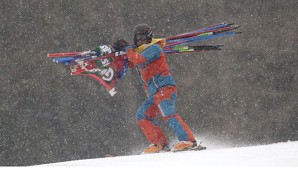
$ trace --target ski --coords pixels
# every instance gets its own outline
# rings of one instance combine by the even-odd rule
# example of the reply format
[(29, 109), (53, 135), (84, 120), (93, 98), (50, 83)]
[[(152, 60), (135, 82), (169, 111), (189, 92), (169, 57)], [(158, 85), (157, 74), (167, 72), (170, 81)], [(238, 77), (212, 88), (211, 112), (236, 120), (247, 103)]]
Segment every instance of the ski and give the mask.
[(166, 43), (165, 47), (170, 47), (180, 45), (186, 44), (198, 41), (213, 39), (215, 38), (228, 36), (232, 36), (236, 34), (238, 34), (241, 32), (237, 32), (228, 30), (220, 30), (216, 32), (208, 32), (197, 35), (190, 37), (183, 38), (179, 39), (170, 40)]
[[(220, 24), (193, 31), (166, 38), (166, 44), (164, 49), (166, 49), (170, 47), (181, 45), (198, 41), (211, 39), (219, 37), (227, 36), (231, 36), (239, 33), (241, 32), (236, 32), (232, 30), (234, 30), (240, 27), (241, 26), (236, 26), (235, 27), (233, 23), (222, 23)], [(66, 63), (77, 58), (81, 58), (77, 56), (90, 56), (92, 60), (92, 56), (95, 55), (93, 51), (86, 51), (84, 52), (77, 52), (57, 53), (49, 54), (46, 56), (50, 58), (67, 57), (72, 57), (72, 59), (61, 59), (53, 60), (54, 62), (61, 63)]]
[(175, 54), (179, 53), (194, 52), (204, 52), (214, 50), (221, 50), (221, 47), (223, 47), (223, 45), (207, 45), (191, 46), (187, 46), (179, 45), (181, 46), (176, 46), (168, 48), (163, 49), (163, 52), (167, 54)]
[(76, 52), (71, 52), (57, 53), (47, 54), (48, 59), (49, 58), (64, 57), (71, 57), (78, 56), (76, 57), (89, 55), (91, 56), (92, 55), (96, 55), (97, 53), (96, 51), (88, 50), (90, 51)]
[(239, 28), (239, 26), (233, 26), (234, 24), (223, 23), (221, 24), (210, 27), (204, 28), (205, 29), (200, 29), (193, 31), (185, 33), (179, 35), (173, 36), (166, 38), (167, 41), (176, 40), (178, 39), (191, 37), (206, 33), (211, 32), (218, 32), (232, 30)]
[[(82, 61), (93, 60), (101, 60), (107, 58), (121, 56), (125, 55), (125, 52), (121, 51), (119, 52), (117, 52), (105, 55), (100, 56), (96, 55), (81, 55), (81, 53), (79, 53), (76, 55), (72, 57), (70, 56), (55, 58), (54, 57), (53, 62), (58, 63), (62, 63), (66, 65), (71, 65)], [(57, 53), (56, 56), (63, 55), (65, 54), (63, 53)], [(67, 54), (71, 54), (73, 52), (71, 52)], [(77, 55), (79, 54), (80, 56)]]
[[(126, 53), (122, 51), (116, 53), (111, 45), (102, 45), (93, 50), (86, 51), (80, 52), (75, 52), (53, 53), (47, 54), (47, 57), (52, 59), (56, 63), (60, 63), (70, 66), (71, 75), (83, 75), (95, 79), (104, 86), (109, 93), (113, 96), (116, 92), (114, 87), (116, 80), (122, 77), (126, 72), (128, 68), (129, 62), (126, 56)], [(203, 52), (219, 50), (224, 46), (222, 45), (187, 45), (187, 44), (205, 40), (213, 39), (221, 37), (230, 36), (240, 33), (241, 32), (234, 31), (241, 26), (234, 25), (234, 23), (222, 23), (192, 31), (165, 38), (165, 44), (162, 50), (165, 54), (178, 54), (198, 52)], [(188, 150), (202, 150), (202, 147), (198, 146)]]
[[(95, 55), (91, 56), (90, 53), (82, 52), (83, 53), (77, 52), (61, 53), (57, 53), (54, 55), (50, 55), (50, 58), (53, 58), (53, 56), (56, 56), (53, 60), (53, 62), (58, 63), (63, 63), (66, 65), (71, 65), (75, 63), (77, 63), (81, 61), (94, 60), (99, 60), (111, 57), (123, 56), (126, 53), (122, 51), (119, 52), (113, 53), (107, 55), (99, 56)], [(167, 54), (192, 52), (202, 52), (214, 50), (221, 50), (221, 47), (224, 45), (203, 45), (193, 46), (189, 46), (183, 45), (185, 46), (176, 46), (165, 48), (163, 50), (164, 53)], [(67, 56), (71, 54), (75, 54), (75, 56), (71, 57), (69, 57)], [(63, 57), (57, 58), (57, 57), (58, 56), (62, 56), (64, 55), (67, 57)], [(88, 54), (84, 56), (82, 54)]]

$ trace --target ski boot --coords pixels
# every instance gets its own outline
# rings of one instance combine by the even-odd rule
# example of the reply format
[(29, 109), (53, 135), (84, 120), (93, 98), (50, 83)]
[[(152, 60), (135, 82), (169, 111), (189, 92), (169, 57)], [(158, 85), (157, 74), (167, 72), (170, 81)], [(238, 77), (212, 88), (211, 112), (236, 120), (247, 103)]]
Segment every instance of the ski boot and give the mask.
[(162, 152), (166, 152), (170, 151), (170, 149), (167, 144), (152, 144), (148, 146), (143, 152), (143, 154), (157, 153)]
[(174, 146), (172, 151), (174, 152), (183, 151), (196, 151), (203, 150), (207, 149), (207, 148), (201, 145), (201, 142), (198, 146), (196, 141), (193, 142), (189, 141), (181, 141), (179, 142), (175, 145)]

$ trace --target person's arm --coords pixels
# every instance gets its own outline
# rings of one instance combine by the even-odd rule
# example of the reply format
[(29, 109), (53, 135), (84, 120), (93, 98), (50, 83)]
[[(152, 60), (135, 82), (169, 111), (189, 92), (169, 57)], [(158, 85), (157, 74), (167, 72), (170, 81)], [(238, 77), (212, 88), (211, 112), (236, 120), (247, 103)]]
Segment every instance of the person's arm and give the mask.
[(161, 47), (159, 45), (155, 44), (149, 47), (145, 50), (143, 52), (139, 53), (132, 48), (130, 48), (126, 50), (126, 54), (129, 60), (135, 64), (139, 65), (147, 63), (150, 63), (155, 60), (159, 58), (162, 51)]

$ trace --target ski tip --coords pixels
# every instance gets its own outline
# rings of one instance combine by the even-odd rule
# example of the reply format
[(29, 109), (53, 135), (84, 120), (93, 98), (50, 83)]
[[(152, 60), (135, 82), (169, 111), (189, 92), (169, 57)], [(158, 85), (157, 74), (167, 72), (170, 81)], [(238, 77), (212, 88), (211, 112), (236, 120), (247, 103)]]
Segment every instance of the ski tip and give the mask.
[(115, 90), (115, 88), (112, 88), (109, 92), (110, 95), (113, 96), (117, 93)]
[(234, 29), (237, 29), (241, 27), (240, 25), (236, 25), (232, 26)]

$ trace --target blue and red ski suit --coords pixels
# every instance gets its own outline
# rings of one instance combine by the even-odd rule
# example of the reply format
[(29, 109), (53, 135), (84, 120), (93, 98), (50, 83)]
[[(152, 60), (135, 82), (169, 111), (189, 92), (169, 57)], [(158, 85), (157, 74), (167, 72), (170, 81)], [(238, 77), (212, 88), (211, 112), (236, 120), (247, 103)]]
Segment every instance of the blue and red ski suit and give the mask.
[(154, 123), (153, 118), (157, 116), (157, 114), (161, 114), (163, 119), (168, 126), (174, 131), (179, 141), (195, 141), (194, 136), (191, 131), (186, 124), (176, 112), (175, 109), (175, 105), (177, 96), (177, 92), (174, 80), (171, 74), (164, 54), (162, 51), (163, 41), (165, 40), (159, 39), (153, 39), (152, 44), (145, 44), (145, 47), (134, 49), (129, 47), (126, 51), (127, 56), (129, 61), (133, 63), (143, 84), (144, 89), (147, 94), (147, 98), (141, 105), (137, 111), (136, 118), (139, 126), (147, 139), (150, 143), (157, 144), (169, 144), (161, 128)]

